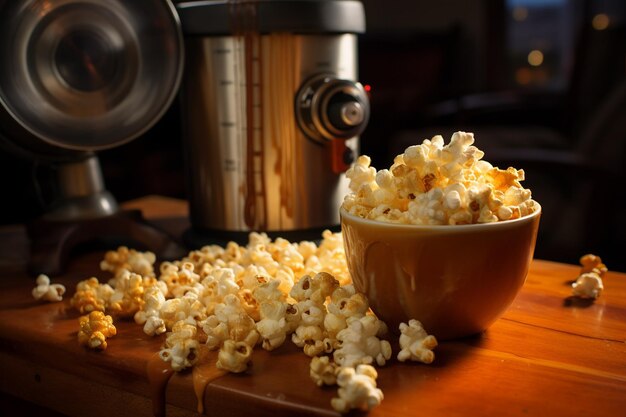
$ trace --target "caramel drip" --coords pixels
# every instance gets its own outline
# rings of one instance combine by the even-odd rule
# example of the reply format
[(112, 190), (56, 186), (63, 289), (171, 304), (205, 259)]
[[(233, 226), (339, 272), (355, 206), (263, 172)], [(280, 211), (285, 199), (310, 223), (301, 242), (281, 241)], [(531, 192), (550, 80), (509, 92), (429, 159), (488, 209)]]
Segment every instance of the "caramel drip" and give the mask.
[(167, 384), (174, 372), (169, 363), (162, 360), (157, 352), (149, 360), (147, 366), (147, 375), (150, 386), (150, 390), (153, 406), (153, 415), (156, 417), (165, 417), (166, 395)]
[[(229, 0), (229, 10), (233, 31), (233, 35), (236, 40), (243, 40), (243, 60), (244, 80), (238, 80), (238, 86), (245, 85), (245, 153), (244, 220), (247, 227), (254, 230), (267, 230), (267, 195), (264, 171), (264, 147), (263, 124), (264, 115), (262, 106), (263, 96), (261, 85), (262, 76), (261, 47), (261, 36), (258, 31), (257, 12), (257, 4), (238, 0)], [(241, 67), (241, 57), (238, 53), (235, 57), (235, 68)]]
[[(247, 189), (244, 215), (247, 226), (256, 230), (267, 230), (267, 193), (265, 181), (264, 164), (263, 109), (262, 102), (261, 73), (262, 69), (261, 56), (261, 38), (259, 34), (249, 30), (244, 35), (246, 94), (246, 177)], [(255, 106), (260, 106), (256, 112)]]
[(207, 385), (212, 381), (226, 374), (226, 372), (216, 367), (217, 351), (209, 351), (206, 347), (202, 346), (200, 350), (200, 357), (198, 363), (192, 368), (192, 377), (194, 390), (197, 400), (197, 413), (204, 414), (204, 397)]

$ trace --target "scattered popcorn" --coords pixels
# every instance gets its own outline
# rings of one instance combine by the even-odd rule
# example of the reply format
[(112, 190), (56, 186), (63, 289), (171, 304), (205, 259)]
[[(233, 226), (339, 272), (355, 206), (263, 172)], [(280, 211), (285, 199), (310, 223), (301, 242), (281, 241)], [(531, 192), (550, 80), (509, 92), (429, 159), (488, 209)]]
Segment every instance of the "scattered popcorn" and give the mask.
[(337, 382), (340, 387), (338, 390), (338, 397), (333, 398), (331, 402), (332, 408), (341, 413), (346, 413), (353, 409), (358, 409), (364, 411), (369, 411), (380, 404), (384, 397), (382, 391), (377, 388), (376, 380), (378, 375), (376, 371), (372, 366), (364, 364), (360, 364), (355, 369), (351, 367), (344, 367), (340, 368), (337, 374)]
[(572, 285), (572, 295), (578, 297), (584, 298), (597, 299), (601, 294), (604, 288), (602, 279), (608, 270), (605, 264), (603, 264), (600, 257), (592, 254), (586, 254), (580, 258), (581, 270), (580, 274), (576, 280)]
[(397, 354), (397, 359), (401, 362), (409, 360), (416, 361), (428, 364), (432, 363), (434, 359), (434, 354), (432, 350), (437, 346), (437, 341), (435, 337), (427, 334), (418, 320), (412, 319), (407, 324), (402, 322), (399, 326), (401, 334), (399, 340), (401, 351)]
[(37, 277), (36, 282), (37, 286), (32, 290), (33, 297), (37, 300), (42, 300), (51, 302), (55, 302), (62, 301), (63, 295), (66, 291), (65, 287), (61, 284), (51, 284), (50, 279), (47, 275), (41, 274)]
[(335, 385), (337, 380), (336, 375), (338, 368), (334, 362), (330, 362), (329, 356), (314, 356), (310, 364), (310, 375), (313, 380), (318, 386), (329, 385)]
[(103, 350), (107, 348), (107, 343), (106, 339), (115, 335), (117, 330), (113, 324), (113, 320), (111, 316), (107, 315), (100, 311), (92, 311), (89, 315), (81, 316), (79, 319), (79, 324), (80, 328), (78, 334), (78, 338), (79, 344), (92, 349)]
[(236, 373), (244, 372), (246, 370), (252, 354), (252, 348), (246, 342), (236, 342), (232, 340), (226, 340), (224, 343), (218, 354), (218, 360), (216, 364), (218, 368)]
[[(154, 274), (154, 257), (149, 253), (142, 253), (123, 247), (107, 253), (100, 267), (116, 276), (107, 284), (101, 284), (95, 276), (79, 283), (71, 304), (82, 313), (92, 313), (81, 319), (80, 342), (94, 348), (106, 349), (106, 337), (116, 334), (111, 317), (103, 314), (110, 311), (118, 316), (133, 317), (147, 335), (167, 334), (159, 356), (177, 372), (192, 367), (200, 360), (199, 349), (204, 342), (209, 349), (219, 350), (216, 367), (238, 373), (247, 370), (257, 343), (267, 350), (277, 349), (289, 338), (311, 358), (310, 375), (318, 386), (339, 384), (338, 397), (332, 400), (332, 408), (343, 413), (353, 409), (370, 410), (382, 401), (382, 391), (376, 387), (377, 372), (371, 365), (385, 365), (392, 355), (390, 342), (383, 339), (388, 327), (370, 311), (368, 299), (354, 289), (347, 267), (342, 235), (326, 230), (319, 246), (312, 242), (293, 243), (281, 238), (272, 241), (265, 233), (250, 233), (248, 245), (244, 246), (231, 242), (224, 248), (212, 245), (190, 252), (184, 259), (160, 264), (158, 279)], [(375, 201), (395, 198), (388, 211), (376, 209), (377, 215), (402, 217), (407, 210), (420, 211), (410, 205), (413, 200), (431, 199), (427, 206), (437, 216), (439, 211), (457, 210), (455, 219), (461, 222), (467, 219), (461, 210), (469, 197), (477, 201), (476, 217), (490, 217), (498, 205), (496, 198), (514, 200), (518, 194), (506, 197), (505, 193), (482, 186), (450, 185), (443, 191), (436, 188), (444, 174), (456, 178), (467, 174), (465, 164), (443, 155), (457, 164), (442, 166), (430, 162), (413, 173), (409, 169), (421, 158), (419, 149), (411, 149), (405, 165), (401, 156), (396, 159), (394, 169), (377, 172), (369, 166), (369, 157), (360, 158), (352, 174), (360, 194)], [(403, 356), (420, 356), (416, 344), (427, 347), (427, 335), (418, 340), (417, 333), (402, 332), (407, 340)], [(495, 184), (513, 184), (523, 178), (523, 172), (509, 171), (505, 173), (493, 173)], [(467, 140), (448, 151), (469, 161), (476, 159), (477, 151), (467, 150)], [(405, 192), (402, 184), (420, 180), (425, 197)], [(486, 174), (492, 167), (476, 162), (475, 168)]]
[(521, 186), (520, 181), (524, 180), (524, 171), (511, 168), (501, 170), (482, 160), (484, 153), (475, 147), (473, 133), (455, 132), (446, 146), (441, 136), (436, 136), (429, 140), (424, 140), (422, 144), (409, 147), (394, 159), (394, 163), (390, 168), (379, 171), (370, 166), (370, 157), (360, 156), (346, 174), (350, 181), (351, 192), (345, 197), (342, 207), (353, 215), (378, 221), (408, 224), (424, 224), (428, 225), (485, 223), (513, 219), (525, 216), (537, 210), (537, 205), (531, 198), (531, 192)]

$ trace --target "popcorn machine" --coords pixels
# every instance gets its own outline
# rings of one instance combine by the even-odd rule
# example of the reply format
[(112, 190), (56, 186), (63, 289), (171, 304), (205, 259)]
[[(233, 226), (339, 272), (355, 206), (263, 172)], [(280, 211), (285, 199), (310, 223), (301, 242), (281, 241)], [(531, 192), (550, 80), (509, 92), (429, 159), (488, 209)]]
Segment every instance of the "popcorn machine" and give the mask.
[(285, 237), (318, 239), (323, 229), (339, 225), (339, 207), (347, 189), (346, 171), (358, 153), (358, 136), (365, 128), (369, 115), (369, 102), (363, 87), (357, 81), (357, 35), (365, 30), (364, 8), (360, 1), (347, 0), (329, 1), (268, 0), (264, 1), (207, 1), (178, 3), (177, 7), (185, 37), (186, 63), (181, 92), (187, 174), (192, 228), (186, 236), (193, 246), (221, 240), (245, 240), (251, 230), (279, 233)]

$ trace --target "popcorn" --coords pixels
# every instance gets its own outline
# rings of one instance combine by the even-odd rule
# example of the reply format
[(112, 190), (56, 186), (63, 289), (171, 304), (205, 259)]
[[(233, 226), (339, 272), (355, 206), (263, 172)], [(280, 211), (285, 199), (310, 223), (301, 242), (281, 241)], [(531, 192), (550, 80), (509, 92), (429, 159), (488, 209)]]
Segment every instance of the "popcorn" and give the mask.
[(280, 346), (285, 341), (287, 332), (289, 328), (285, 318), (288, 304), (278, 301), (267, 301), (261, 304), (261, 312), (260, 310), (261, 320), (255, 324), (262, 341), (262, 347), (267, 350), (272, 350)]
[(100, 268), (104, 271), (111, 271), (116, 278), (125, 270), (144, 276), (154, 276), (154, 271), (153, 266), (156, 260), (155, 254), (151, 252), (140, 252), (121, 245), (116, 251), (107, 251), (104, 258), (100, 264)]
[(167, 336), (164, 347), (159, 353), (162, 360), (170, 363), (171, 368), (175, 371), (181, 371), (192, 366), (198, 361), (199, 357), (198, 353), (199, 347), (199, 342), (195, 338), (197, 331), (195, 323), (183, 320), (174, 324), (172, 331)]
[(292, 335), (292, 342), (297, 346), (303, 349), (304, 353), (308, 356), (313, 357), (325, 351), (326, 346), (324, 340), (323, 330), (319, 326), (313, 325), (300, 325)]
[(116, 316), (123, 317), (128, 317), (132, 316), (144, 306), (143, 296), (144, 292), (142, 276), (124, 269), (120, 273), (115, 282), (115, 286), (113, 294), (108, 298), (107, 309), (113, 312)]
[(166, 301), (163, 293), (158, 286), (147, 287), (143, 296), (144, 305), (143, 309), (136, 312), (134, 316), (134, 319), (137, 324), (144, 325), (143, 330), (147, 335), (158, 335), (166, 332), (167, 328), (164, 321), (160, 316), (160, 311)]
[(207, 317), (205, 306), (198, 299), (197, 294), (190, 292), (179, 298), (167, 299), (162, 305), (159, 311), (159, 315), (167, 329), (171, 329), (176, 322), (183, 320), (189, 320), (195, 322), (203, 320)]
[(365, 155), (360, 155), (353, 166), (346, 171), (346, 176), (350, 181), (350, 189), (356, 192), (364, 185), (368, 184), (374, 181), (376, 177), (376, 170), (372, 167), (370, 167), (371, 162), (371, 158)]
[[(233, 270), (229, 268), (216, 267), (210, 274), (205, 277), (197, 288), (199, 298), (206, 309), (207, 314), (213, 314), (215, 306), (223, 302), (226, 296), (231, 295), (235, 295), (241, 290), (235, 279), (235, 275)], [(196, 286), (189, 289), (196, 292)]]
[(190, 262), (184, 262), (179, 266), (169, 262), (165, 262), (161, 264), (160, 271), (161, 274), (159, 279), (167, 284), (168, 292), (175, 297), (181, 296), (194, 287), (194, 285), (200, 281), (200, 276), (194, 272), (194, 265)]
[(284, 301), (286, 298), (285, 294), (280, 290), (280, 281), (276, 280), (272, 280), (261, 285), (254, 289), (253, 294), (258, 303), (261, 303), (273, 301)]
[(582, 256), (580, 260), (581, 267), (581, 273), (594, 272), (603, 278), (608, 270), (605, 264), (603, 264), (600, 257), (592, 254), (587, 254)]
[(77, 309), (82, 314), (94, 311), (105, 311), (108, 301), (114, 292), (114, 290), (109, 284), (100, 284), (95, 276), (77, 283), (76, 292), (71, 300), (71, 305)]
[(340, 343), (341, 347), (333, 352), (333, 356), (336, 363), (345, 367), (353, 367), (359, 364), (370, 364), (375, 362), (380, 366), (385, 365), (386, 361), (390, 359), (392, 351), (390, 343), (385, 340), (380, 340), (377, 336), (382, 326), (386, 327), (382, 322), (372, 315), (367, 315), (360, 318), (350, 318), (348, 321), (348, 327), (340, 331), (337, 335), (337, 339)]
[(328, 312), (324, 318), (324, 327), (330, 337), (335, 339), (339, 332), (347, 327), (347, 319), (351, 317), (359, 318), (364, 316), (369, 309), (369, 303), (365, 295), (356, 292), (353, 285), (349, 285), (340, 287), (334, 290), (330, 297), (330, 301), (327, 307)]
[(90, 314), (79, 317), (79, 323), (80, 329), (78, 333), (78, 340), (79, 344), (92, 349), (103, 350), (107, 348), (107, 343), (106, 339), (115, 335), (117, 330), (113, 324), (113, 320), (111, 316), (107, 315), (100, 311), (92, 311)]
[(428, 225), (486, 223), (518, 218), (530, 214), (538, 208), (531, 198), (531, 192), (523, 188), (520, 183), (524, 178), (524, 171), (511, 168), (501, 170), (482, 160), (484, 153), (472, 145), (474, 141), (473, 133), (457, 132), (452, 135), (449, 145), (445, 145), (442, 136), (436, 136), (429, 140), (424, 140), (422, 144), (408, 147), (403, 154), (397, 156), (389, 170), (385, 169), (377, 172), (370, 164), (370, 158), (359, 159), (348, 177), (351, 181), (350, 188), (352, 192), (345, 197), (342, 207), (351, 214), (378, 221), (408, 224), (424, 224)]
[(200, 323), (207, 336), (206, 346), (210, 349), (218, 349), (226, 340), (231, 340), (235, 342), (244, 342), (254, 348), (259, 338), (259, 334), (256, 328), (254, 320), (247, 315), (244, 310), (238, 297), (232, 294), (225, 296), (224, 303), (218, 304), (215, 308), (215, 314)]
[(401, 350), (396, 357), (400, 362), (404, 362), (408, 360), (416, 361), (429, 364), (434, 360), (434, 354), (432, 351), (437, 345), (437, 341), (435, 337), (427, 334), (418, 320), (412, 319), (407, 323), (400, 323), (399, 328), (401, 333), (399, 341)]
[(603, 281), (597, 273), (591, 272), (580, 274), (580, 276), (577, 279), (572, 285), (572, 295), (583, 298), (590, 298), (597, 299), (601, 294), (603, 290)]
[(580, 258), (581, 272), (577, 279), (572, 285), (572, 295), (576, 297), (597, 299), (601, 294), (604, 288), (602, 279), (608, 270), (605, 264), (603, 264), (600, 257), (592, 254), (586, 254)]
[(246, 342), (236, 342), (232, 340), (226, 340), (218, 354), (218, 360), (216, 364), (219, 369), (226, 370), (230, 372), (239, 373), (243, 372), (247, 369), (248, 363), (251, 359), (252, 349)]
[(313, 277), (306, 275), (299, 280), (292, 288), (289, 295), (298, 301), (308, 299), (318, 303), (324, 303), (327, 297), (339, 286), (339, 282), (330, 274), (326, 272), (320, 272)]
[[(288, 337), (312, 359), (309, 373), (317, 385), (340, 384), (338, 398), (333, 399), (333, 408), (344, 412), (356, 407), (367, 411), (382, 401), (382, 392), (376, 388), (376, 372), (369, 364), (384, 365), (391, 356), (391, 344), (381, 338), (387, 331), (387, 326), (372, 314), (366, 296), (355, 291), (347, 268), (342, 234), (325, 230), (319, 247), (313, 242), (292, 243), (284, 239), (270, 240), (266, 234), (250, 233), (248, 246), (241, 246), (232, 242), (224, 248), (213, 245), (191, 252), (182, 260), (161, 263), (158, 280), (150, 270), (155, 261), (127, 247), (108, 252), (101, 268), (116, 274), (109, 284), (101, 284), (93, 277), (78, 284), (72, 304), (82, 312), (96, 311), (103, 318), (105, 310), (124, 316), (132, 316), (147, 335), (158, 335), (170, 330), (158, 355), (177, 372), (198, 364), (200, 343), (218, 352), (217, 367), (232, 372), (245, 372), (257, 342), (266, 350), (278, 349)], [(443, 203), (446, 209), (460, 211), (474, 191), (459, 184), (450, 186), (443, 191), (431, 187), (443, 178), (435, 169), (442, 169), (431, 164), (432, 175), (420, 180), (423, 187), (433, 191), (426, 198), (406, 193), (404, 202), (396, 197), (403, 192), (397, 172), (406, 171), (404, 182), (417, 181), (418, 177), (397, 157), (392, 170), (375, 171), (364, 157), (350, 175), (363, 182), (362, 195), (374, 201), (395, 198), (378, 214), (403, 218), (414, 200), (433, 197), (430, 208), (440, 210)], [(495, 207), (503, 195), (493, 192), (493, 199), (485, 193), (475, 192), (478, 207)], [(93, 334), (91, 345), (106, 348), (105, 334)], [(457, 172), (458, 168), (451, 165), (444, 169)], [(491, 168), (483, 164), (480, 168), (485, 172)], [(376, 181), (377, 186), (369, 186), (368, 182)], [(473, 154), (469, 151), (466, 156), (471, 159)], [(324, 353), (334, 355), (318, 357)]]
[(329, 357), (325, 356), (320, 357), (318, 356), (314, 356), (310, 364), (310, 375), (313, 380), (318, 386), (329, 385), (335, 385), (337, 380), (336, 374), (338, 367), (334, 362), (330, 362)]
[(346, 413), (353, 409), (358, 409), (364, 411), (369, 411), (380, 404), (384, 397), (382, 391), (377, 388), (376, 380), (378, 375), (375, 369), (371, 365), (360, 364), (355, 369), (351, 367), (341, 367), (337, 374), (337, 382), (340, 387), (338, 390), (338, 397), (331, 399), (331, 404), (334, 410), (342, 413)]
[(298, 250), (298, 245), (294, 243), (291, 243), (287, 240), (282, 238), (278, 238), (272, 243), (266, 244), (268, 252), (272, 255), (273, 259), (277, 261), (281, 265), (287, 267), (295, 273), (300, 273), (304, 268), (304, 258)]
[(42, 300), (51, 302), (55, 302), (62, 301), (63, 295), (66, 291), (65, 287), (61, 284), (51, 284), (50, 279), (47, 275), (41, 274), (37, 277), (36, 282), (37, 286), (32, 290), (33, 297), (37, 300)]

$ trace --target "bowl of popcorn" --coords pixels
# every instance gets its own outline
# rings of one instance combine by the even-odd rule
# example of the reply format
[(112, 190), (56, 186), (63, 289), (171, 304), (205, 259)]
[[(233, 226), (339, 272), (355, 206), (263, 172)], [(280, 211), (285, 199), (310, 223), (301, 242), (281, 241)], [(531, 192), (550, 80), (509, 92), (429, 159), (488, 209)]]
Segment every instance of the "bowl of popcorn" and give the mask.
[(340, 211), (343, 236), (348, 267), (356, 289), (368, 296), (373, 312), (393, 330), (402, 322), (417, 318), (429, 333), (442, 341), (483, 332), (508, 308), (524, 283), (534, 251), (541, 211), (540, 205), (532, 199), (530, 190), (524, 189), (520, 183), (524, 178), (523, 170), (496, 168), (482, 158), (485, 154), (474, 146), (474, 134), (456, 131), (447, 145), (440, 135), (409, 148), (397, 156), (389, 169), (375, 170), (368, 156), (360, 156), (354, 166), (347, 172), (351, 191), (345, 198)]

